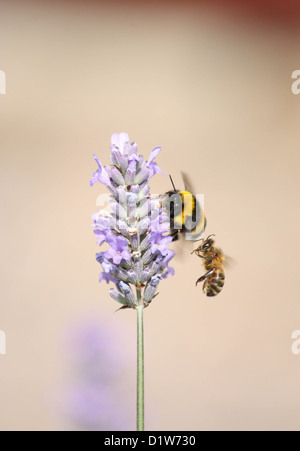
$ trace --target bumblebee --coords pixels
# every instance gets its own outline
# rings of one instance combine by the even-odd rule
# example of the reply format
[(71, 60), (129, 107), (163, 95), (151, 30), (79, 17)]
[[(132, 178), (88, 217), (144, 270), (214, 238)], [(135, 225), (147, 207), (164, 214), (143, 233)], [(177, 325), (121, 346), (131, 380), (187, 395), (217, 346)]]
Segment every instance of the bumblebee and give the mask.
[(224, 263), (225, 259), (222, 250), (215, 247), (214, 244), (214, 240), (210, 237), (214, 235), (210, 235), (204, 240), (202, 242), (192, 253), (194, 253), (198, 256), (203, 259), (203, 266), (207, 272), (196, 281), (196, 287), (198, 283), (203, 282), (203, 290), (207, 297), (211, 297), (216, 296), (222, 289), (224, 285), (225, 279)]
[(168, 191), (163, 197), (163, 206), (169, 217), (170, 223), (170, 234), (173, 238), (173, 242), (179, 239), (179, 232), (188, 240), (197, 241), (204, 231), (206, 226), (206, 220), (205, 215), (196, 197), (186, 174), (182, 173), (185, 189), (184, 191), (176, 189), (171, 176), (169, 176), (173, 187), (173, 190)]

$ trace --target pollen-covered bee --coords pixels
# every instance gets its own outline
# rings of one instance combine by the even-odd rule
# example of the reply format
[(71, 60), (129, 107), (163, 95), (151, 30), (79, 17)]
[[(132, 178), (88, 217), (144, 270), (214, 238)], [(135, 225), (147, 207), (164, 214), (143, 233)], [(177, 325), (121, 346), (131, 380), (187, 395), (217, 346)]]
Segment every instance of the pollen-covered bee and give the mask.
[(202, 242), (192, 253), (194, 253), (198, 256), (203, 259), (203, 266), (207, 272), (196, 281), (196, 287), (198, 283), (203, 282), (203, 290), (206, 295), (210, 297), (217, 295), (222, 289), (224, 285), (225, 277), (224, 264), (225, 258), (222, 250), (214, 246), (214, 240), (210, 237), (214, 235), (210, 235), (204, 240)]
[(163, 206), (169, 217), (170, 223), (170, 234), (173, 238), (173, 242), (179, 239), (179, 233), (183, 234), (186, 239), (194, 241), (198, 240), (204, 231), (206, 226), (206, 220), (204, 212), (193, 190), (186, 174), (182, 173), (185, 189), (185, 191), (177, 190), (170, 175), (170, 179), (174, 189), (169, 191), (163, 196)]

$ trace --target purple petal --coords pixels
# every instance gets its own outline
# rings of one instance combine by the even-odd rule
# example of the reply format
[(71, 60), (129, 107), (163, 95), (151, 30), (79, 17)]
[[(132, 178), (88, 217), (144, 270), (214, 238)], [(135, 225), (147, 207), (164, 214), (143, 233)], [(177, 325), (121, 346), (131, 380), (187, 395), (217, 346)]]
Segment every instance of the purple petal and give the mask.
[(121, 251), (127, 248), (128, 244), (127, 239), (120, 235), (121, 236), (110, 235), (112, 236), (108, 236), (107, 241), (107, 242), (111, 247), (113, 249), (116, 251)]
[(112, 146), (117, 146), (120, 151), (123, 155), (124, 145), (125, 143), (129, 143), (130, 142), (128, 134), (124, 132), (120, 133), (114, 133), (111, 138), (111, 142)]
[(149, 166), (160, 152), (161, 151), (161, 147), (157, 147), (152, 150), (149, 158), (148, 162)]
[(125, 260), (129, 260), (131, 257), (131, 255), (129, 251), (127, 250), (123, 250), (121, 253), (122, 258)]
[(100, 243), (100, 245), (105, 241), (106, 237), (106, 233), (101, 230), (97, 229), (93, 231), (95, 232), (94, 233), (97, 237), (97, 243)]
[(140, 159), (138, 155), (134, 154), (133, 154), (129, 156), (128, 159), (129, 163), (131, 163), (133, 161), (137, 163), (141, 160)]
[(108, 284), (110, 282), (117, 283), (117, 279), (109, 273), (105, 272), (101, 272), (99, 276), (99, 282), (103, 281), (103, 280)]
[(155, 175), (155, 174), (160, 173), (161, 173), (166, 176), (166, 175), (158, 166), (155, 162), (152, 162), (149, 166), (150, 171), (149, 175), (149, 179)]
[(113, 265), (107, 260), (105, 254), (107, 253), (105, 252), (101, 252), (96, 254), (96, 259), (101, 265), (104, 271), (104, 272), (108, 273), (113, 269)]
[(114, 249), (110, 248), (105, 253), (105, 258), (108, 259), (112, 259), (114, 264), (118, 265), (121, 261), (122, 260), (122, 256), (120, 252), (115, 251)]
[(91, 180), (90, 181), (90, 185), (93, 186), (96, 182), (100, 182), (106, 185), (110, 185), (110, 179), (107, 173), (102, 166), (100, 161), (96, 155), (94, 154), (93, 153), (94, 158), (98, 165), (98, 169), (93, 175)]

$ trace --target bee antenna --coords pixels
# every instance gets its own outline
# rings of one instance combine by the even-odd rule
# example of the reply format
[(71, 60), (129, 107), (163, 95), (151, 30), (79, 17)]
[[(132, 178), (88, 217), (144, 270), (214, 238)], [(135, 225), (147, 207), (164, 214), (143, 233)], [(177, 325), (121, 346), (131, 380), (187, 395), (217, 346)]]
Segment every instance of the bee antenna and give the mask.
[(211, 236), (215, 236), (215, 234), (210, 234), (206, 239), (208, 240)]
[(173, 187), (176, 192), (176, 189), (171, 175), (169, 175), (170, 180)]
[(204, 241), (204, 238), (201, 238), (197, 240), (194, 240), (194, 242)]

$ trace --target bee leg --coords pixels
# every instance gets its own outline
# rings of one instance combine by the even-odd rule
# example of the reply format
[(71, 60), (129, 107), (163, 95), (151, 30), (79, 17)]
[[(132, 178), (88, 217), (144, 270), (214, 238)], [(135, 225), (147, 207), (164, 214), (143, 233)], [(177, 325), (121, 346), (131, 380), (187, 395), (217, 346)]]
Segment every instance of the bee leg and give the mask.
[(211, 234), (205, 239), (208, 240), (211, 236), (215, 236), (215, 234)]
[(207, 257), (200, 255), (200, 252), (204, 252), (203, 253), (207, 252), (207, 250), (203, 250), (199, 251), (196, 249), (192, 251), (191, 254), (196, 253), (197, 256), (206, 260), (210, 262), (213, 261)]
[(212, 262), (212, 260), (207, 257), (206, 257), (199, 255), (199, 257), (204, 259), (209, 262)]
[[(204, 259), (209, 262), (213, 262), (212, 261), (210, 258), (200, 255), (200, 254), (196, 254), (197, 256)], [(191, 252), (193, 253), (196, 251)]]
[(215, 268), (214, 268), (210, 270), (205, 274), (199, 278), (196, 282), (196, 287), (197, 285), (197, 284), (203, 281), (208, 277), (214, 272)]
[(170, 235), (172, 238), (172, 242), (177, 241), (179, 238), (179, 234), (178, 230), (173, 230), (170, 234)]

